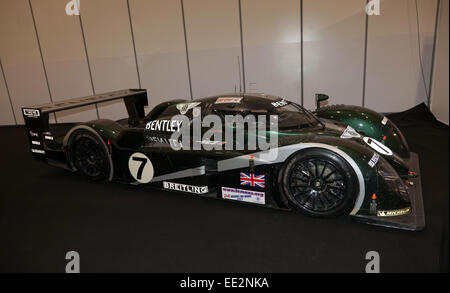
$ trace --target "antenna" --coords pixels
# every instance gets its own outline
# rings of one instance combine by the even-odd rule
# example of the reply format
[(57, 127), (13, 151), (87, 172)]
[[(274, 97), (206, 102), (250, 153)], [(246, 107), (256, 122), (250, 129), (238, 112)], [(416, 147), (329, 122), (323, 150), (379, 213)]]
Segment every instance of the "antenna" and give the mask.
[(238, 65), (239, 79), (239, 92), (242, 93), (242, 86), (241, 71), (240, 58), (241, 57), (237, 56)]

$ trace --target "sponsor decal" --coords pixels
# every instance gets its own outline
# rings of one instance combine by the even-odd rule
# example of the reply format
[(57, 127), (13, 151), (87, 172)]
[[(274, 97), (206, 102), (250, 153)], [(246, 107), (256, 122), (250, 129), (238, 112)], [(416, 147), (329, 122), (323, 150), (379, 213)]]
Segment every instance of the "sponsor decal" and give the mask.
[(352, 138), (359, 138), (360, 136), (360, 134), (356, 132), (357, 131), (350, 126), (347, 126), (347, 127), (344, 131), (340, 137), (341, 138), (345, 139)]
[(178, 141), (165, 138), (156, 136), (152, 136), (147, 138), (148, 142), (152, 143), (154, 142), (158, 143), (167, 144), (169, 145), (177, 143), (181, 144), (181, 142), (178, 142)]
[(263, 175), (248, 173), (241, 172), (240, 175), (240, 184), (246, 186), (256, 187), (265, 188), (265, 175)]
[(199, 105), (200, 103), (201, 102), (197, 102), (193, 103), (187, 103), (177, 104), (176, 107), (180, 112), (180, 114), (184, 115), (185, 114), (191, 109)]
[(200, 141), (195, 141), (201, 143), (203, 145), (223, 145), (227, 142), (221, 141), (215, 141), (207, 140), (204, 140)]
[(30, 136), (37, 137), (39, 137), (39, 134), (35, 132), (29, 131)]
[(377, 209), (377, 205), (376, 198), (371, 197), (373, 198), (372, 199), (370, 203), (370, 209), (369, 207), (370, 213), (370, 214), (374, 214), (372, 215), (376, 214)]
[(372, 157), (368, 163), (369, 166), (373, 168), (377, 163), (379, 159), (379, 155), (376, 153), (374, 153)]
[(390, 156), (393, 154), (392, 150), (391, 150), (386, 146), (380, 142), (369, 137), (364, 137), (363, 139), (368, 145), (379, 153), (382, 154)]
[(381, 122), (382, 125), (386, 125), (386, 124), (388, 120), (387, 116), (386, 118), (385, 116)]
[(409, 207), (405, 208), (396, 210), (381, 210), (377, 211), (377, 216), (398, 216), (402, 215), (407, 214), (410, 212), (411, 208)]
[(36, 149), (32, 149), (30, 150), (34, 153), (43, 154), (45, 154), (45, 151), (43, 150)]
[(49, 140), (54, 140), (53, 136), (52, 136), (51, 132), (43, 132), (42, 134), (44, 135), (44, 139)]
[(242, 99), (242, 97), (221, 97), (223, 98), (218, 98), (215, 103), (215, 104), (230, 103), (240, 103)]
[(163, 186), (165, 189), (169, 189), (179, 191), (197, 194), (203, 194), (208, 193), (208, 186), (196, 186), (183, 184), (164, 181), (163, 182)]
[(35, 145), (40, 145), (42, 144), (38, 141), (32, 141), (32, 144)]
[(36, 118), (40, 116), (40, 114), (39, 110), (35, 109), (23, 109), (23, 114), (28, 117), (32, 118)]
[(278, 108), (276, 107), (281, 107), (287, 105), (288, 103), (287, 101), (283, 100), (274, 102), (270, 103), (275, 107)]
[(131, 155), (128, 162), (129, 170), (131, 174), (136, 181), (140, 183), (147, 183), (151, 181), (153, 177), (154, 173), (154, 169), (152, 164), (150, 160), (146, 155), (142, 153), (136, 152)]
[(261, 204), (265, 204), (265, 193), (263, 192), (254, 191), (250, 190), (245, 190), (227, 187), (222, 187), (222, 198), (226, 199), (235, 200), (254, 203)]
[(178, 120), (155, 120), (148, 122), (146, 125), (146, 129), (149, 130), (158, 131), (175, 132), (180, 131), (180, 126), (181, 128), (182, 121)]

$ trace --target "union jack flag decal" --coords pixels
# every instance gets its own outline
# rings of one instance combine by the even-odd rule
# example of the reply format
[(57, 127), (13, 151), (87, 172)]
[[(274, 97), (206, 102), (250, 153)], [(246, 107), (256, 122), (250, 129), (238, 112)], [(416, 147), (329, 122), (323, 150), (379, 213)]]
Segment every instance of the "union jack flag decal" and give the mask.
[(241, 172), (240, 175), (240, 184), (245, 186), (249, 186), (256, 187), (265, 188), (265, 175), (254, 174)]

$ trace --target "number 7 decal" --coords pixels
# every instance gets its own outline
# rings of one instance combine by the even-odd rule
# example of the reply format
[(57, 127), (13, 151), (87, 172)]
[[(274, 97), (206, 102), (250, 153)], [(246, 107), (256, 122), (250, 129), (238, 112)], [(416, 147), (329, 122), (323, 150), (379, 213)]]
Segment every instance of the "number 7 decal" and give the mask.
[(131, 174), (135, 180), (141, 183), (147, 183), (151, 181), (153, 177), (154, 173), (154, 169), (152, 164), (149, 158), (145, 154), (141, 153), (135, 153), (130, 156), (128, 163), (129, 169)]
[(131, 158), (135, 161), (141, 162), (141, 163), (138, 170), (136, 179), (140, 180), (142, 177), (142, 173), (145, 166), (148, 160), (146, 159), (148, 158), (137, 157), (133, 157)]

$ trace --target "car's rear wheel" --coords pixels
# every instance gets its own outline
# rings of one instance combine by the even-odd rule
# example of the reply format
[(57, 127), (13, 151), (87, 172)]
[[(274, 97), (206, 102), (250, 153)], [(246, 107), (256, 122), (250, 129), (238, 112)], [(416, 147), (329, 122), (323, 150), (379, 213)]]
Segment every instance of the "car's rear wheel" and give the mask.
[(287, 204), (304, 213), (311, 216), (328, 217), (335, 217), (349, 210), (354, 204), (358, 188), (356, 175), (352, 168), (346, 160), (339, 155), (329, 150), (317, 148), (313, 148), (299, 152), (292, 157), (285, 163), (280, 172), (278, 179), (281, 186), (283, 199)]
[(109, 178), (112, 166), (107, 147), (105, 143), (97, 136), (89, 131), (84, 130), (80, 130), (73, 134), (70, 140), (69, 150), (69, 154), (71, 162), (79, 174), (90, 180), (99, 182), (108, 180)]

